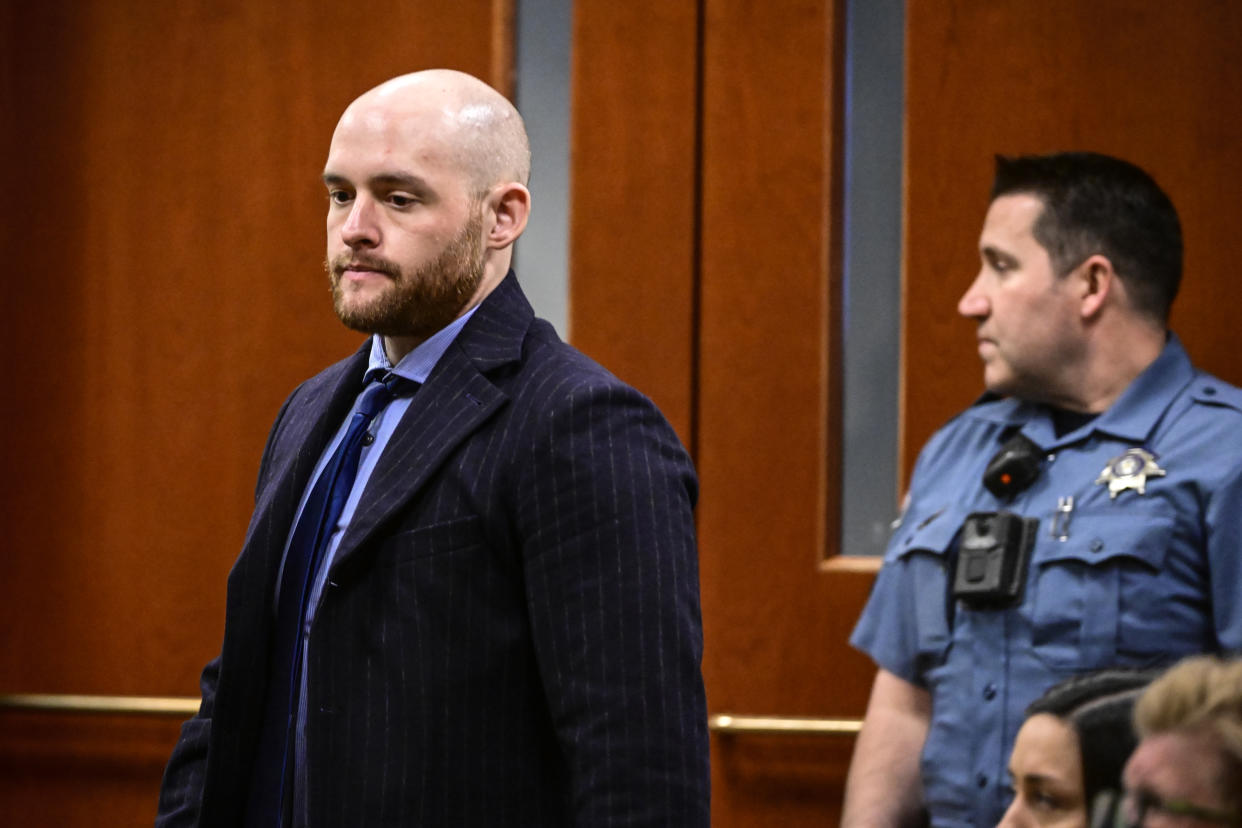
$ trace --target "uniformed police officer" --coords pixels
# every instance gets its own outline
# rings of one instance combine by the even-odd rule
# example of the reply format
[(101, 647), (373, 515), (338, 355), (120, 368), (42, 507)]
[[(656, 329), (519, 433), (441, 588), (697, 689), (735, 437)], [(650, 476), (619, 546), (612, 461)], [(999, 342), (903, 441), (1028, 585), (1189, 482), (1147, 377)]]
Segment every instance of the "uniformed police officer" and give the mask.
[(919, 455), (903, 517), (890, 541), (876, 586), (851, 640), (879, 666), (851, 768), (843, 823), (868, 828), (929, 822), (935, 826), (993, 826), (1010, 798), (1006, 765), (1025, 706), (1064, 677), (1112, 665), (1152, 666), (1192, 653), (1242, 649), (1242, 391), (1195, 369), (1166, 320), (1181, 277), (1182, 238), (1174, 205), (1146, 173), (1125, 161), (1087, 152), (1054, 155), (998, 159), (992, 197), (980, 238), (981, 270), (958, 304), (959, 313), (974, 320), (988, 394), (936, 434)]

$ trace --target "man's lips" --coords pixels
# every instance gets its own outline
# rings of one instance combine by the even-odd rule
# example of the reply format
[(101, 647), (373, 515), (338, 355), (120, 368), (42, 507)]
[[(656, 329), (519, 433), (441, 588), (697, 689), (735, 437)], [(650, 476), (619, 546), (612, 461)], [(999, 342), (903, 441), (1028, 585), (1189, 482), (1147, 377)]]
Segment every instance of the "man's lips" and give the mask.
[(385, 268), (361, 263), (348, 263), (338, 267), (337, 271), (340, 276), (355, 279), (366, 279), (375, 276), (390, 277), (389, 273)]

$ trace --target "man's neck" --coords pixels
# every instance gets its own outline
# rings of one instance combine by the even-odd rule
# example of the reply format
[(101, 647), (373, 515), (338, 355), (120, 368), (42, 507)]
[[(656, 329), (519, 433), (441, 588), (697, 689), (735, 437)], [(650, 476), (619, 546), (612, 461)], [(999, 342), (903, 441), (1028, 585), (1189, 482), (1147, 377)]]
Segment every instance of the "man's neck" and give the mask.
[(1078, 393), (1063, 400), (1048, 401), (1066, 410), (1099, 414), (1109, 409), (1138, 376), (1144, 372), (1160, 355), (1167, 341), (1167, 330), (1153, 323), (1132, 322), (1119, 331), (1098, 332), (1078, 384)]

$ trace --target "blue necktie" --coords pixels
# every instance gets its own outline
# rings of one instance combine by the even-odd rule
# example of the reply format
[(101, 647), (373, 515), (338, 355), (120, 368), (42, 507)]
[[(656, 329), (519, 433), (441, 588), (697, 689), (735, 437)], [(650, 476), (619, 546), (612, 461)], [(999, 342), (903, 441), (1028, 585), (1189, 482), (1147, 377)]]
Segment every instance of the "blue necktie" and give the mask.
[(272, 644), (272, 657), (260, 738), (252, 778), (245, 823), (248, 828), (277, 828), (286, 823), (290, 772), (291, 734), (296, 708), (306, 603), (314, 578), (355, 481), (362, 447), (373, 417), (392, 400), (399, 385), (417, 386), (390, 373), (383, 381), (370, 384), (362, 394), (347, 431), (313, 487), (291, 536), (281, 578)]

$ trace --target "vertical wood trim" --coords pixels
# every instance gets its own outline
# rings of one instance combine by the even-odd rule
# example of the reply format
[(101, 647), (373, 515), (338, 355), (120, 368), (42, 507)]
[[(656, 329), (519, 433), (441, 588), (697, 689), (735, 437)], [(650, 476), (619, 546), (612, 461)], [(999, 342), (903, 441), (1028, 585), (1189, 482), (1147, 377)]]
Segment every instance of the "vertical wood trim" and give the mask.
[(489, 83), (511, 101), (514, 97), (516, 85), (515, 75), (516, 67), (516, 0), (491, 0), (491, 47), (490, 54), (491, 62)]
[[(701, 475), (713, 494), (703, 513), (704, 542), (735, 548), (748, 537), (795, 551), (804, 566), (813, 567), (836, 542), (840, 414), (838, 298), (840, 271), (838, 48), (841, 35), (833, 1), (811, 0), (786, 5), (781, 16), (732, 0), (711, 0), (708, 5), (705, 73), (701, 343)], [(751, 516), (763, 516), (761, 524), (741, 525)]]
[[(845, 643), (871, 580), (871, 572), (829, 571), (822, 563), (839, 545), (840, 439), (841, 90), (842, 2), (810, 0), (782, 4), (780, 13), (745, 0), (707, 0), (705, 23), (704, 66), (699, 467), (703, 490), (699, 513), (705, 635), (710, 643), (703, 665), (713, 711), (777, 711), (788, 716), (860, 714), (873, 668)], [(808, 747), (785, 739), (763, 745), (717, 737), (714, 741), (714, 819), (722, 826), (761, 824), (830, 825), (838, 812), (849, 745)]]
[(570, 337), (574, 344), (655, 400), (688, 446), (693, 444), (695, 339), (697, 49), (698, 15), (697, 4), (641, 0), (622, 4), (589, 0), (574, 5), (571, 138)]

